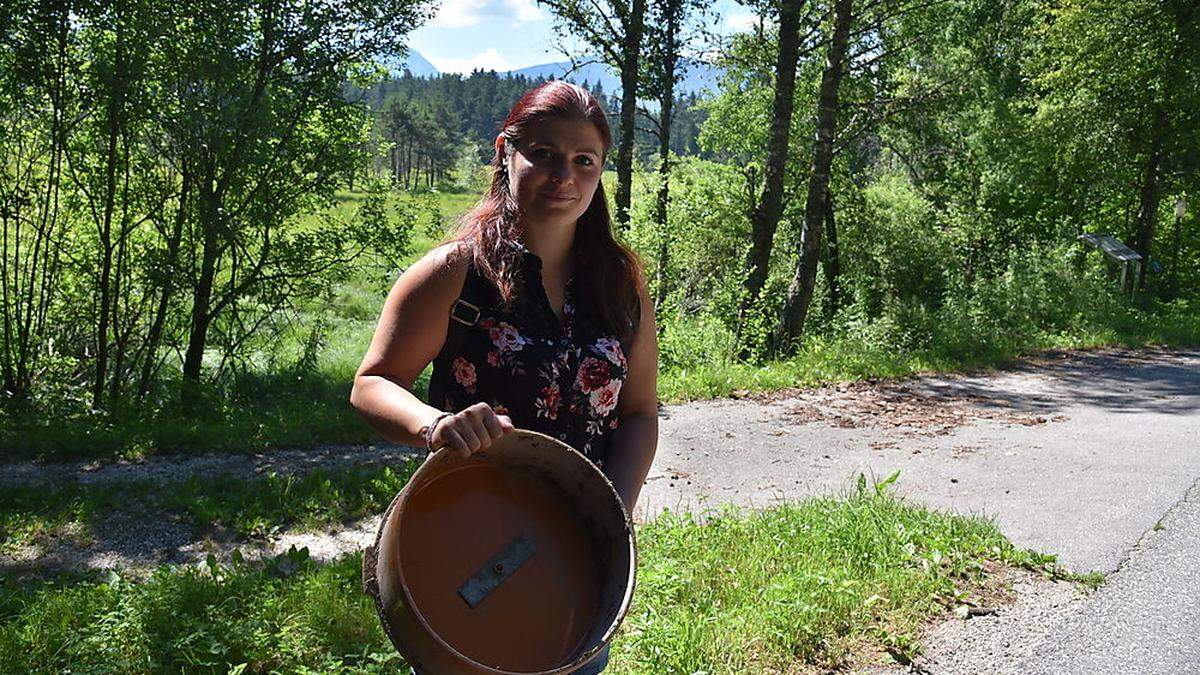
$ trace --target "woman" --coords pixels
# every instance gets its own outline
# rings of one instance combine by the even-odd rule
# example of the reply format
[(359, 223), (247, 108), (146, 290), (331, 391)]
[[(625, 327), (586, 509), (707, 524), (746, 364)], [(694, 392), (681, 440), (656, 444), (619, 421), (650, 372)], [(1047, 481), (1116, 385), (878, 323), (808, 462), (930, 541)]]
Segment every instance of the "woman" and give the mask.
[[(394, 442), (436, 449), (448, 446), (467, 457), (518, 427), (546, 433), (572, 445), (603, 470), (632, 514), (657, 445), (656, 338), (653, 313), (637, 258), (612, 238), (610, 218), (600, 178), (612, 137), (603, 111), (593, 95), (573, 84), (552, 80), (529, 91), (514, 105), (496, 138), (490, 189), (478, 205), (464, 216), (450, 242), (433, 250), (401, 275), (389, 294), (372, 341), (355, 379), (350, 402), (378, 432)], [(429, 405), (410, 391), (417, 375), (433, 361)], [(607, 659), (607, 652), (582, 672), (601, 672)]]

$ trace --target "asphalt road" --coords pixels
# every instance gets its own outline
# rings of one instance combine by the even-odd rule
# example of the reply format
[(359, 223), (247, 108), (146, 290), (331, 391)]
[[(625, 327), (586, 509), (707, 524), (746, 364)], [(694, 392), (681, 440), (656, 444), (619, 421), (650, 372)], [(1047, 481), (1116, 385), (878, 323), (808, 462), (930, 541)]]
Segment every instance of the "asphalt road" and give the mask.
[(1022, 666), (1022, 672), (1047, 674), (1121, 672), (1172, 674), (1200, 672), (1200, 577), (1196, 562), (1200, 547), (1200, 489), (1194, 488), (1134, 549), (1120, 570), (1109, 578), (1104, 586), (1049, 631), (1038, 650)]
[[(899, 470), (898, 489), (901, 495), (935, 508), (993, 517), (1004, 533), (1018, 545), (1059, 554), (1061, 562), (1076, 571), (1114, 572), (1134, 545), (1200, 478), (1200, 351), (1087, 352), (1051, 357), (1009, 371), (971, 376), (921, 378), (904, 384), (909, 403), (875, 393), (873, 388), (800, 393), (801, 398), (696, 402), (663, 409), (659, 451), (638, 505), (642, 519), (665, 508), (696, 510), (724, 503), (758, 506), (848, 489), (858, 472), (881, 479)], [(828, 411), (824, 420), (807, 421), (813, 409)]]
[(726, 502), (755, 506), (847, 489), (858, 472), (881, 479), (899, 470), (898, 491), (907, 498), (934, 508), (990, 516), (1015, 544), (1059, 555), (1059, 561), (1074, 571), (1097, 570), (1111, 575), (1103, 587), (1072, 607), (1035, 638), (1040, 646), (1018, 667), (979, 660), (962, 667), (973, 672), (1120, 673), (1200, 673), (1200, 497), (1193, 488), (1200, 479), (1200, 350), (1112, 350), (1047, 356), (1009, 371), (972, 376), (922, 378), (900, 386), (848, 387), (764, 401), (740, 400), (687, 404), (665, 408), (659, 452), (636, 515), (645, 518), (664, 508), (699, 510)]

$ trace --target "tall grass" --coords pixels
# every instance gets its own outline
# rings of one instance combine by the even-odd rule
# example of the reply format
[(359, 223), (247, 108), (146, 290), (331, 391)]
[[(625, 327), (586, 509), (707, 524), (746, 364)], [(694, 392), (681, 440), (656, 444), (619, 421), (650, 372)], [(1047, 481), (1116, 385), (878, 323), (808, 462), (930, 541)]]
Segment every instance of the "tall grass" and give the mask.
[[(1200, 304), (1183, 300), (1167, 303), (1143, 299), (1134, 305), (1112, 294), (1112, 283), (1099, 268), (1079, 267), (1077, 256), (1068, 249), (1046, 248), (1014, 253), (1001, 273), (967, 280), (953, 275), (929, 288), (900, 292), (893, 278), (854, 282), (866, 289), (833, 314), (823, 310), (824, 290), (819, 287), (807, 333), (791, 356), (779, 360), (739, 361), (730, 316), (741, 288), (736, 274), (722, 274), (699, 285), (699, 291), (672, 295), (660, 312), (659, 397), (666, 402), (727, 396), (740, 390), (761, 391), (840, 381), (1001, 366), (1022, 355), (1044, 349), (1128, 345), (1200, 345)], [(347, 402), (353, 375), (370, 339), (384, 299), (399, 270), (367, 259), (339, 285), (331, 299), (312, 301), (246, 364), (206, 389), (201, 406), (179, 407), (178, 378), (169, 378), (144, 401), (114, 402), (107, 411), (93, 411), (82, 394), (70, 405), (0, 406), (0, 457), (49, 459), (137, 457), (174, 452), (259, 451), (274, 447), (370, 442), (376, 436), (354, 415)], [(711, 264), (710, 253), (730, 258), (732, 232), (706, 233), (714, 201), (726, 188), (701, 182), (690, 186), (689, 200), (673, 206), (673, 224), (685, 228), (673, 254), (695, 271), (730, 267)], [(440, 220), (412, 233), (412, 249), (397, 262), (403, 267), (425, 253), (478, 197), (472, 193), (427, 194)], [(332, 210), (347, 219), (362, 195), (346, 192)], [(652, 246), (643, 228), (629, 232), (633, 244)], [(912, 285), (919, 276), (894, 272), (892, 276)], [(736, 214), (733, 204), (718, 204), (717, 214)], [(423, 393), (429, 373), (425, 372), (414, 388)], [(769, 329), (769, 322), (743, 331), (751, 334)], [(726, 242), (709, 251), (700, 242)], [(764, 296), (778, 295), (783, 289), (771, 287)]]
[[(1045, 570), (1053, 559), (1013, 547), (989, 521), (927, 511), (900, 501), (886, 490), (890, 480), (872, 487), (863, 480), (843, 499), (820, 498), (757, 512), (727, 510), (700, 518), (669, 513), (639, 528), (639, 583), (635, 602), (614, 647), (612, 673), (736, 673), (839, 668), (867, 654), (888, 654), (903, 662), (918, 653), (921, 627), (986, 578), (995, 565), (1018, 565)], [(4, 581), (0, 604), (0, 663), (5, 672), (226, 672), (394, 672), (399, 663), (379, 628), (370, 601), (361, 594), (357, 554), (322, 567), (297, 552), (262, 566), (236, 561), (189, 568), (161, 568), (142, 583), (116, 576), (80, 583), (75, 578), (59, 583)]]

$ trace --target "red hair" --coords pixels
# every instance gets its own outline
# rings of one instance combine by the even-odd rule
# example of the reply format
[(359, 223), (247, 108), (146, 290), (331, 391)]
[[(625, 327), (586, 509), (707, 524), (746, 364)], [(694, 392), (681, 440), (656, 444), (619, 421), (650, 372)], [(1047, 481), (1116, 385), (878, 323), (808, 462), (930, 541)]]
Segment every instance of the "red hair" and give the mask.
[[(575, 276), (583, 275), (590, 297), (580, 299), (593, 303), (605, 328), (626, 343), (631, 338), (640, 317), (639, 286), (643, 275), (636, 254), (613, 238), (611, 220), (603, 187), (600, 182), (588, 207), (577, 221), (572, 252), (576, 260)], [(504, 303), (510, 303), (521, 285), (521, 251), (511, 244), (519, 239), (521, 232), (521, 210), (510, 190), (506, 159), (498, 146), (491, 162), (492, 176), (488, 192), (460, 221), (451, 240), (468, 244), (477, 271), (495, 284)], [(604, 143), (602, 151), (606, 156), (612, 144), (611, 132), (603, 109), (595, 97), (580, 86), (560, 80), (550, 80), (530, 89), (513, 106), (500, 128), (506, 146), (515, 148), (531, 125), (550, 118), (588, 121), (596, 127)]]

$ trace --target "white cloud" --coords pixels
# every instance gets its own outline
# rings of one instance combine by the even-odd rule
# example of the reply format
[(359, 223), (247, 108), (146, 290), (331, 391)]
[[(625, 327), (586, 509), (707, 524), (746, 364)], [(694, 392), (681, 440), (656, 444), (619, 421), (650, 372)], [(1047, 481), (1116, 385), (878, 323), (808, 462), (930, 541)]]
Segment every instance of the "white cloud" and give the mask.
[(487, 0), (443, 0), (438, 12), (432, 20), (429, 25), (438, 27), (451, 28), (458, 28), (472, 26), (478, 24), (488, 2)]
[(750, 32), (758, 23), (760, 18), (756, 13), (743, 12), (731, 14), (725, 18), (725, 28), (734, 32)]
[(530, 22), (542, 21), (547, 19), (546, 14), (535, 4), (534, 0), (506, 0), (511, 10), (515, 14), (514, 21), (514, 25), (520, 25), (521, 23)]
[(487, 50), (468, 58), (454, 58), (446, 59), (431, 57), (427, 57), (441, 73), (469, 73), (475, 70), (494, 70), (498, 72), (513, 70), (513, 66), (500, 54), (493, 48), (488, 48)]
[(547, 15), (536, 5), (535, 0), (443, 0), (437, 13), (428, 25), (443, 28), (460, 28), (478, 25), (485, 18), (491, 20), (511, 19), (512, 25), (518, 26), (524, 23), (547, 20)]

